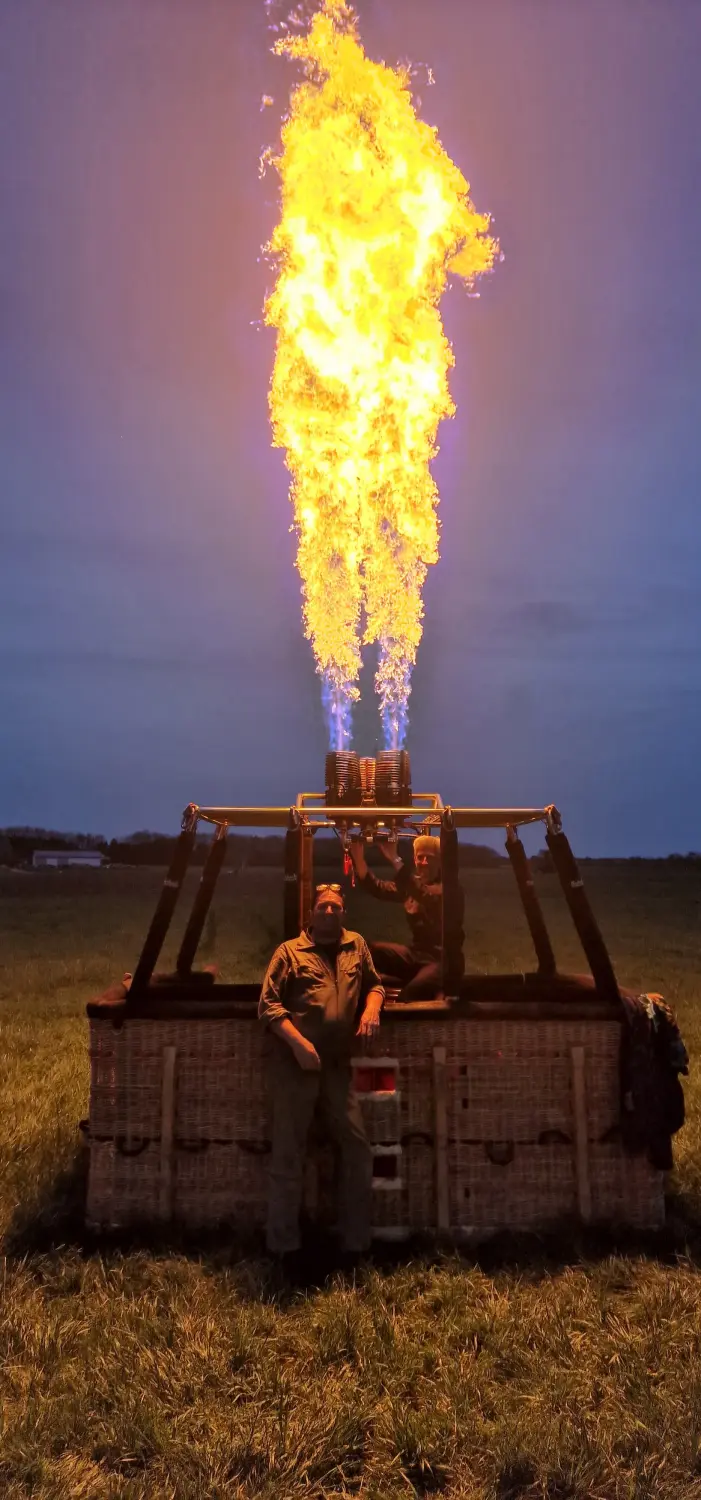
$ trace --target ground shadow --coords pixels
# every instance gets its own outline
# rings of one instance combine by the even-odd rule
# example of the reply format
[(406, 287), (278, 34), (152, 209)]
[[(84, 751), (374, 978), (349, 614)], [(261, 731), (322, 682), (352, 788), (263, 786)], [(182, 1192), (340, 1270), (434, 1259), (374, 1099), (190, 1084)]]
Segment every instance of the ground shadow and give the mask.
[(11, 1216), (2, 1239), (2, 1249), (8, 1260), (82, 1244), (89, 1159), (87, 1147), (80, 1142), (65, 1168), (51, 1179), (40, 1184), (38, 1192), (31, 1204), (19, 1203)]
[[(211, 1270), (240, 1268), (242, 1274), (242, 1295), (270, 1299), (280, 1280), (266, 1252), (260, 1231), (244, 1233), (235, 1225), (197, 1232), (178, 1226), (145, 1225), (134, 1229), (95, 1232), (84, 1225), (89, 1149), (81, 1144), (67, 1168), (48, 1184), (31, 1208), (18, 1205), (4, 1236), (3, 1251), (9, 1261), (73, 1250), (84, 1256), (123, 1256), (136, 1253), (184, 1255), (208, 1266)], [(641, 1257), (671, 1265), (681, 1257), (701, 1265), (701, 1207), (693, 1200), (677, 1192), (667, 1197), (665, 1227), (654, 1231), (583, 1226), (577, 1221), (538, 1233), (501, 1232), (481, 1242), (463, 1246), (426, 1234), (398, 1244), (376, 1243), (366, 1264), (385, 1274), (414, 1263), (430, 1268), (454, 1256), (491, 1274), (502, 1270), (549, 1274), (558, 1269), (600, 1261), (611, 1256)], [(334, 1273), (334, 1244), (329, 1235), (310, 1224), (303, 1227), (307, 1274), (303, 1280), (309, 1288), (324, 1286)]]

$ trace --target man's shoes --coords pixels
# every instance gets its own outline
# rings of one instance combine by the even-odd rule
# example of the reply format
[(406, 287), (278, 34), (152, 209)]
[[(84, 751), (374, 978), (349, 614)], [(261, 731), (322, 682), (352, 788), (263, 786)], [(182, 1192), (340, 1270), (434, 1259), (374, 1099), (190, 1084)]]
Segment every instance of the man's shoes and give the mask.
[(353, 1276), (367, 1260), (368, 1251), (353, 1251), (346, 1249), (340, 1249), (335, 1257), (334, 1266), (335, 1270), (346, 1276)]
[(322, 1286), (328, 1273), (328, 1256), (318, 1252), (312, 1247), (301, 1247), (276, 1257), (284, 1281), (289, 1288), (301, 1290), (312, 1289)]
[(308, 1259), (300, 1248), (284, 1253), (279, 1257), (278, 1263), (284, 1280), (291, 1287), (302, 1287), (309, 1282), (309, 1270)]
[(330, 1273), (339, 1273), (350, 1278), (365, 1264), (369, 1252), (353, 1251), (339, 1248), (333, 1253), (328, 1246), (318, 1247), (310, 1246), (289, 1251), (275, 1257), (282, 1278), (288, 1287), (301, 1290), (321, 1286)]

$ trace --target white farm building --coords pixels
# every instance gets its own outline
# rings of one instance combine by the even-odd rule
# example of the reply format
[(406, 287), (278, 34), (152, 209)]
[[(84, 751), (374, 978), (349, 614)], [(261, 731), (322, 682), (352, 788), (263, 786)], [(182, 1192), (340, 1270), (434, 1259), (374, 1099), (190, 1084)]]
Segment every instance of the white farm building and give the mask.
[(101, 851), (92, 849), (86, 850), (34, 850), (32, 858), (32, 864), (34, 868), (62, 868), (72, 866), (95, 868), (103, 867), (107, 862)]

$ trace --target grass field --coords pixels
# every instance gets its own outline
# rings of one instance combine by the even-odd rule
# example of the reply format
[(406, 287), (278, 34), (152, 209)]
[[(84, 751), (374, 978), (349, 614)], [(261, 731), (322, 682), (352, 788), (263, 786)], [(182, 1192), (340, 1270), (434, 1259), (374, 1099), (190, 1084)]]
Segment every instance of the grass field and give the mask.
[[(688, 1123), (676, 1141), (668, 1230), (658, 1238), (615, 1246), (591, 1235), (569, 1246), (523, 1242), (486, 1247), (477, 1257), (406, 1257), (362, 1271), (356, 1286), (339, 1280), (305, 1296), (284, 1294), (262, 1255), (244, 1258), (232, 1244), (101, 1247), (85, 1243), (80, 1230), (81, 1155), (76, 1124), (87, 1112), (87, 999), (134, 966), (163, 872), (131, 870), (0, 874), (0, 1233), (0, 1497), (57, 1500), (231, 1500), (235, 1497), (389, 1497), (436, 1493), (473, 1500), (624, 1500), (701, 1498), (701, 1174), (699, 1086), (693, 1063), (701, 1050), (701, 875), (688, 868), (634, 865), (586, 868), (587, 884), (623, 983), (661, 991), (677, 1011), (693, 1065), (686, 1087)], [(215, 957), (225, 978), (256, 979), (279, 936), (281, 878), (275, 871), (252, 871), (244, 879), (225, 873), (217, 900)], [(470, 959), (483, 970), (531, 966), (528, 941), (506, 869), (465, 876)], [(539, 882), (563, 970), (584, 968), (551, 876)], [(387, 930), (388, 910), (357, 903), (352, 919), (369, 937)], [(389, 910), (389, 935), (401, 936), (403, 915)]]

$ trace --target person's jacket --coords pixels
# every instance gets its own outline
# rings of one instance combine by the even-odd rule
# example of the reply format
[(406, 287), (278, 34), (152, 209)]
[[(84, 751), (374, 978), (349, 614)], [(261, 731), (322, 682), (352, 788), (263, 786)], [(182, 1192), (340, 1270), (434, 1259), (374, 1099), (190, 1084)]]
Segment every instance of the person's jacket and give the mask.
[[(376, 899), (403, 904), (411, 930), (412, 938), (412, 950), (417, 958), (423, 958), (427, 961), (437, 961), (441, 958), (442, 935), (443, 891), (441, 882), (423, 885), (411, 869), (401, 864), (393, 881), (378, 879), (369, 869), (360, 882), (361, 888)], [(464, 907), (464, 899), (460, 889), (459, 895), (461, 920)]]
[(379, 990), (384, 999), (384, 989), (373, 963), (368, 947), (361, 935), (344, 929), (337, 948), (335, 964), (324, 949), (306, 932), (280, 945), (273, 955), (264, 979), (258, 1009), (258, 1017), (266, 1024), (285, 1018), (290, 1019), (299, 1032), (313, 1044), (322, 1058), (345, 1058), (351, 1055), (356, 1030), (365, 1000), (371, 990)]
[(649, 1161), (658, 1170), (669, 1171), (673, 1165), (671, 1138), (684, 1124), (685, 1114), (684, 1092), (678, 1074), (688, 1075), (688, 1055), (673, 1011), (658, 994), (635, 995), (621, 990), (625, 1022), (622, 1032), (620, 1058), (620, 1075), (622, 1100), (621, 1127), (624, 1149), (632, 1155), (646, 1153)]

